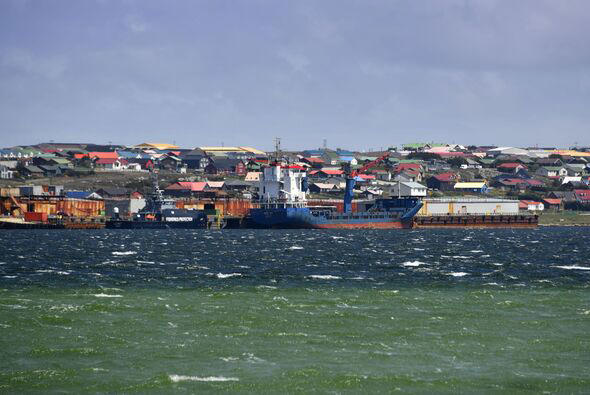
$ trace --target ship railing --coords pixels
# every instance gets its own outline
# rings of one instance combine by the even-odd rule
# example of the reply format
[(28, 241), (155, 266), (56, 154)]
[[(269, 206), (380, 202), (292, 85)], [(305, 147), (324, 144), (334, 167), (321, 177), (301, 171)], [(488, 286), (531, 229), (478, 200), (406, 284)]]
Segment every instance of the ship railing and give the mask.
[(420, 214), (420, 213), (415, 216), (419, 217), (442, 216), (449, 217), (453, 217), (476, 216), (524, 216), (529, 215), (528, 213), (516, 212), (487, 212), (483, 213), (432, 213)]
[(277, 208), (275, 209), (282, 208), (302, 208), (307, 207), (306, 203), (304, 202), (291, 202), (283, 201), (285, 202), (275, 201), (268, 201), (264, 202), (260, 202), (260, 208)]
[(463, 198), (459, 197), (437, 198), (427, 198), (422, 199), (428, 202), (454, 203), (459, 202), (466, 202), (487, 203), (516, 202), (519, 200), (515, 198)]
[(382, 219), (399, 218), (399, 212), (391, 211), (380, 211), (370, 212), (366, 212), (352, 212), (347, 214), (341, 213), (333, 213), (329, 216), (327, 216), (327, 219), (339, 220), (352, 219)]

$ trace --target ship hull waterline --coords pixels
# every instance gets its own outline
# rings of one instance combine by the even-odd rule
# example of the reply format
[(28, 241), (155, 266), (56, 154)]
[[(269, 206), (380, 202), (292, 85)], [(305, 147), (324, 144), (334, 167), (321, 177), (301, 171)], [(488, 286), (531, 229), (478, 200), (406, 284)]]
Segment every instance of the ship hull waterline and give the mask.
[(365, 215), (358, 213), (354, 213), (349, 216), (345, 214), (337, 214), (333, 217), (328, 217), (320, 215), (313, 215), (308, 208), (285, 208), (283, 209), (251, 209), (247, 223), (247, 227), (273, 229), (409, 229), (413, 227), (413, 215), (405, 216), (403, 212), (395, 213), (396, 214), (381, 212), (373, 213)]

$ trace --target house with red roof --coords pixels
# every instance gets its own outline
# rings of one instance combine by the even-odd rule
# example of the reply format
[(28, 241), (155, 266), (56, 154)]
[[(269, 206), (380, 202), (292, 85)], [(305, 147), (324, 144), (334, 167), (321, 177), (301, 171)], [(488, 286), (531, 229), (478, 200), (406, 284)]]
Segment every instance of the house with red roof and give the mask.
[(523, 191), (527, 189), (536, 189), (544, 187), (545, 185), (542, 181), (534, 179), (517, 178), (516, 177), (512, 178), (502, 178), (498, 179), (494, 182), (494, 186), (500, 187), (506, 190), (519, 190)]
[(454, 191), (454, 184), (460, 179), (459, 175), (452, 172), (444, 172), (446, 173), (441, 173), (433, 176), (427, 179), (426, 183), (428, 188), (437, 190), (442, 191)]
[(310, 166), (315, 169), (321, 169), (321, 167), (325, 164), (324, 160), (318, 157), (306, 157), (301, 159), (301, 162), (308, 164)]
[(543, 204), (544, 204), (546, 209), (551, 209), (555, 211), (559, 211), (563, 209), (563, 203), (561, 199), (555, 198), (544, 198), (543, 200)]
[(83, 157), (85, 156), (90, 158), (91, 159), (118, 159), (119, 157), (118, 153), (115, 151), (113, 152), (89, 152), (86, 154), (82, 154), (82, 158)]
[(115, 171), (122, 170), (127, 163), (126, 159), (106, 158), (94, 159), (94, 165), (96, 169), (109, 170)]
[(395, 166), (393, 170), (394, 174), (398, 175), (402, 173), (413, 181), (417, 182), (422, 181), (424, 169), (421, 164), (415, 163), (400, 163)]
[(496, 167), (499, 171), (514, 173), (521, 169), (525, 170), (529, 170), (526, 166), (521, 163), (515, 162), (509, 162), (500, 164)]
[(168, 195), (175, 196), (186, 196), (197, 195), (208, 190), (209, 190), (207, 182), (176, 182), (164, 188), (164, 192)]
[(526, 181), (526, 180), (518, 178), (505, 178), (497, 180), (494, 184), (494, 186), (502, 188), (506, 190), (525, 190), (527, 186)]
[(394, 172), (399, 172), (407, 170), (410, 170), (421, 171), (423, 166), (418, 163), (398, 163), (394, 168)]
[(331, 169), (323, 169), (319, 170), (315, 170), (308, 173), (311, 177), (321, 178), (340, 177), (344, 176), (345, 174), (343, 170)]

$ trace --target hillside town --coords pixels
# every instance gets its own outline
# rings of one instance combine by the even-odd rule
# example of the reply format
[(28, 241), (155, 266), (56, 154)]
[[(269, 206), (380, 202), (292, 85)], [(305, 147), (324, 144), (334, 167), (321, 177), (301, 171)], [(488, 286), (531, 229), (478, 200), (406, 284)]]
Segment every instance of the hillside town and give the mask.
[(360, 200), (369, 200), (384, 196), (408, 196), (429, 198), (466, 197), (506, 199), (517, 200), (520, 212), (590, 211), (590, 148), (575, 147), (570, 149), (500, 147), (434, 143), (408, 143), (377, 152), (359, 152), (343, 149), (318, 148), (299, 151), (280, 150), (279, 145), (274, 152), (265, 152), (252, 147), (228, 146), (186, 148), (164, 143), (144, 143), (131, 146), (63, 143), (49, 143), (0, 149), (0, 192), (2, 216), (21, 215), (29, 211), (45, 211), (48, 216), (60, 214), (60, 209), (55, 204), (49, 208), (32, 210), (22, 208), (25, 196), (50, 196), (77, 200), (87, 211), (61, 213), (76, 217), (111, 217), (115, 211), (130, 217), (145, 205), (145, 195), (150, 192), (149, 174), (158, 173), (164, 195), (182, 202), (178, 206), (206, 208), (221, 211), (228, 215), (246, 215), (258, 195), (258, 183), (262, 170), (275, 160), (290, 164), (289, 168), (305, 171), (309, 180), (309, 197), (318, 201), (335, 202), (343, 196), (346, 183), (346, 172), (355, 171), (354, 198)]

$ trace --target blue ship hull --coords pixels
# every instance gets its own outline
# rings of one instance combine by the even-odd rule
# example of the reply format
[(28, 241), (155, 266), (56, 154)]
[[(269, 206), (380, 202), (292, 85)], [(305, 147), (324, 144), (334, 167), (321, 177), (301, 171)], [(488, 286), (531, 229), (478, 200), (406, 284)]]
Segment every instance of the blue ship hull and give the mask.
[(381, 204), (377, 204), (377, 209), (363, 212), (338, 213), (326, 208), (316, 207), (265, 207), (250, 210), (249, 220), (251, 227), (264, 228), (336, 228), (347, 229), (380, 228), (386, 229), (399, 228), (411, 228), (413, 224), (413, 218), (422, 206), (421, 202), (415, 199), (403, 199), (399, 200), (387, 199), (382, 199)]
[(139, 215), (133, 219), (128, 220), (116, 218), (106, 221), (105, 227), (109, 229), (196, 229), (207, 227), (207, 217), (202, 210), (164, 209), (155, 214), (153, 219), (149, 219), (144, 215)]

